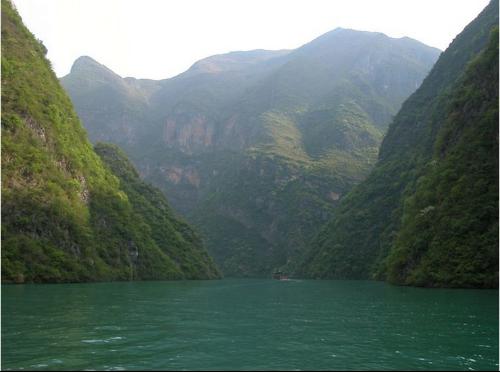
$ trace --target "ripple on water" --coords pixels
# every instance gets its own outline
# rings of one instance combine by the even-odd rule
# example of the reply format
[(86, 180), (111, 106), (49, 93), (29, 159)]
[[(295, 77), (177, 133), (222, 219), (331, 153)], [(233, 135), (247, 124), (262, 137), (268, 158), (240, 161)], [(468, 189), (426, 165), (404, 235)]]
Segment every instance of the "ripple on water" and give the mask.
[(116, 331), (120, 331), (124, 329), (123, 327), (117, 326), (98, 326), (93, 328), (96, 330), (105, 330)]
[[(284, 370), (355, 370), (437, 369), (441, 370), (498, 369), (498, 292), (401, 289), (378, 283), (339, 281), (308, 281), (288, 285), (271, 281), (223, 280), (212, 282), (152, 282), (89, 285), (2, 287), (2, 369), (22, 370), (66, 369), (109, 370), (137, 369), (216, 370), (247, 369)], [(109, 304), (121, 303), (123, 311), (109, 311)], [(88, 300), (82, 301), (80, 293), (83, 289), (89, 294)], [(73, 302), (68, 300), (68, 291), (77, 293)], [(35, 310), (32, 304), (40, 304)]]
[(115, 341), (124, 339), (124, 337), (118, 336), (114, 337), (112, 337), (105, 339), (91, 339), (81, 340), (81, 342), (86, 343), (96, 344), (103, 343), (107, 343)]

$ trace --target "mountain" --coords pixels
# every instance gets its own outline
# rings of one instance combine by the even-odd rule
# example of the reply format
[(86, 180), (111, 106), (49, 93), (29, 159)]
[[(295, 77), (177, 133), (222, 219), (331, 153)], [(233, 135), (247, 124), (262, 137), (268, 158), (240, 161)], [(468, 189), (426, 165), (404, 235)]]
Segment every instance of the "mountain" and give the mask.
[(403, 102), (419, 85), (439, 55), (439, 51), (409, 38), (394, 39), (382, 34), (342, 29), (336, 29), (297, 49), (275, 51), (255, 50), (212, 56), (197, 62), (185, 72), (173, 78), (158, 81), (123, 78), (88, 57), (79, 58), (68, 75), (61, 79), (93, 141), (113, 142), (123, 148), (146, 180), (150, 181), (168, 195), (173, 206), (200, 229), (210, 252), (225, 274), (231, 276), (267, 276), (276, 268), (292, 269), (300, 261), (309, 241), (330, 218), (340, 199), (355, 185), (366, 177), (376, 160), (378, 148), (388, 124)]
[(193, 229), (175, 216), (162, 193), (140, 180), (136, 172), (122, 153), (114, 146), (99, 144), (94, 151), (67, 95), (62, 88), (45, 56), (46, 48), (34, 38), (8, 0), (2, 0), (2, 257), (2, 282), (73, 282), (102, 280), (216, 278), (220, 274)]
[(142, 181), (137, 172), (122, 150), (117, 145), (98, 143), (94, 149), (104, 163), (120, 181), (121, 188), (126, 195), (136, 214), (136, 224), (142, 224), (143, 228), (150, 230), (151, 237), (158, 247), (169, 257), (173, 260), (182, 273), (184, 279), (211, 278), (218, 278), (220, 274), (209, 256), (198, 235), (190, 226), (175, 215), (162, 192), (156, 188)]
[(369, 177), (343, 199), (332, 220), (315, 239), (302, 271), (308, 276), (318, 278), (380, 278), (399, 284), (425, 286), (470, 287), (498, 287), (498, 0), (493, 0), (477, 18), (463, 30), (441, 56), (421, 86), (404, 104), (392, 123), (381, 145), (378, 162)]

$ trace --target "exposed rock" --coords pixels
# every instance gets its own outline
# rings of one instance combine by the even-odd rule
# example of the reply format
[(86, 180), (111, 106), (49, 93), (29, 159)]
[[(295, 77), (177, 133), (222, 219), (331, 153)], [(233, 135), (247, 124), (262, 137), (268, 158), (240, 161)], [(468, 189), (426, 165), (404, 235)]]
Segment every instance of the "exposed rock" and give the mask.
[(197, 147), (207, 147), (212, 145), (213, 141), (214, 128), (213, 124), (209, 122), (205, 116), (198, 114), (186, 118), (184, 114), (178, 118), (167, 118), (164, 128), (163, 136), (166, 144), (172, 146), (177, 146), (181, 149), (189, 153), (190, 153)]
[(342, 194), (338, 193), (332, 191), (330, 192), (329, 192), (328, 196), (330, 200), (336, 201), (340, 199), (341, 195)]
[(82, 175), (80, 175), (75, 178), (79, 181), (80, 185), (80, 190), (79, 195), (81, 200), (86, 204), (88, 204), (90, 197), (90, 191), (89, 191), (85, 177)]
[(38, 138), (44, 143), (48, 142), (47, 141), (45, 128), (44, 128), (40, 125), (31, 117), (26, 117), (25, 120), (27, 127), (31, 129), (34, 135)]
[(167, 168), (162, 168), (163, 173), (165, 174), (172, 183), (177, 185), (183, 181), (197, 188), (200, 186), (200, 177), (198, 172), (195, 168), (189, 167), (190, 168), (172, 167)]

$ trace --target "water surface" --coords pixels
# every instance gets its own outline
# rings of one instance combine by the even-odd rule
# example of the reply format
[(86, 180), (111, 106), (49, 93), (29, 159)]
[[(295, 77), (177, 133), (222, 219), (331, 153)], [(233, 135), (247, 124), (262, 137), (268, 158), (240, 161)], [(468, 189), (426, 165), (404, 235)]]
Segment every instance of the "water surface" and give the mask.
[(498, 370), (498, 291), (429, 289), (397, 287), (378, 282), (358, 281), (310, 281), (236, 280), (227, 279), (218, 281), (153, 282), (2, 286), (2, 369), (74, 370), (79, 369), (110, 370), (134, 369), (243, 370), (337, 370), (341, 369), (442, 370)]

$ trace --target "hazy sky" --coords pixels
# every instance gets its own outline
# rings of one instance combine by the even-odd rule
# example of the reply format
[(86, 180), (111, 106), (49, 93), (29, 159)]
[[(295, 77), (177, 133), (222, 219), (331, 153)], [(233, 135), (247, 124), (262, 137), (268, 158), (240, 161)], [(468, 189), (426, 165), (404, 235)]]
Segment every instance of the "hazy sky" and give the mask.
[(74, 60), (81, 55), (88, 55), (110, 68), (122, 76), (159, 79), (173, 76), (189, 68), (195, 61), (208, 56), (236, 50), (267, 49), (292, 49), (304, 44), (320, 35), (337, 27), (382, 32), (392, 37), (407, 36), (444, 50), (457, 34), (488, 4), (488, 0), (139, 0), (13, 0), (25, 23), (37, 38), (41, 39), (49, 50), (48, 55), (58, 76), (62, 76), (68, 73)]

